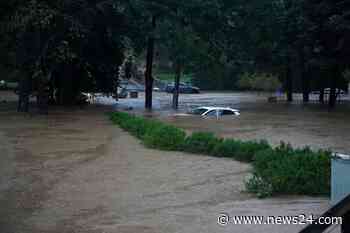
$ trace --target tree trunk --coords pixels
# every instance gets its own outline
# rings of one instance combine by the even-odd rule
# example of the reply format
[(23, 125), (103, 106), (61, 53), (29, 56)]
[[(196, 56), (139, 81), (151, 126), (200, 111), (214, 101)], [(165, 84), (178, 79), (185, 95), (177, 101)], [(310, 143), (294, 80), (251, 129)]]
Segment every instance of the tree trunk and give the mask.
[(303, 101), (304, 103), (308, 103), (309, 101), (309, 90), (308, 86), (310, 85), (304, 83), (304, 85), (308, 85), (306, 86), (304, 86), (303, 89)]
[(48, 114), (49, 95), (49, 86), (46, 77), (42, 77), (39, 81), (38, 85), (37, 104), (39, 112), (39, 114)]
[(293, 83), (290, 67), (290, 65), (289, 60), (287, 65), (286, 72), (286, 86), (287, 100), (288, 102), (292, 102), (293, 100)]
[(336, 104), (337, 95), (336, 91), (338, 75), (338, 68), (335, 68), (333, 73), (330, 75), (332, 75), (331, 80), (331, 86), (330, 90), (329, 99), (328, 105), (330, 109), (334, 108)]
[(62, 102), (60, 102), (64, 105), (71, 106), (69, 105), (74, 105), (76, 102), (77, 93), (75, 91), (73, 86), (74, 84), (74, 78), (73, 71), (74, 67), (73, 64), (65, 64), (63, 70), (63, 77), (61, 77), (61, 89), (60, 98)]
[(336, 89), (332, 84), (331, 91), (329, 94), (328, 107), (330, 108), (334, 108), (335, 106), (335, 105), (337, 98)]
[(303, 102), (305, 103), (309, 102), (310, 85), (309, 74), (307, 71), (307, 67), (305, 67), (305, 55), (304, 48), (301, 48), (299, 52), (299, 59), (300, 57), (299, 63), (301, 75), (302, 82), (303, 98)]
[(31, 78), (28, 76), (23, 75), (20, 80), (19, 82), (18, 91), (18, 95), (19, 95), (17, 111), (20, 112), (28, 112), (29, 110), (29, 100), (31, 89)]
[(182, 64), (178, 63), (176, 65), (176, 70), (174, 86), (173, 99), (173, 103), (172, 105), (173, 109), (177, 110), (178, 108), (179, 91), (179, 87), (181, 76), (181, 65)]
[(55, 101), (55, 97), (54, 92), (55, 94), (55, 87), (53, 77), (51, 77), (49, 84), (49, 99), (48, 103), (49, 105), (53, 105), (56, 104)]
[(319, 102), (323, 104), (324, 104), (324, 93), (325, 91), (323, 86), (320, 90), (319, 98)]
[(49, 98), (49, 94), (47, 90), (38, 90), (37, 102), (39, 113), (40, 114), (48, 114), (48, 108)]
[(145, 81), (145, 108), (149, 110), (153, 109), (152, 108), (152, 102), (153, 82), (152, 69), (153, 65), (154, 47), (154, 32), (156, 25), (156, 17), (152, 15), (152, 32), (148, 40), (146, 64)]

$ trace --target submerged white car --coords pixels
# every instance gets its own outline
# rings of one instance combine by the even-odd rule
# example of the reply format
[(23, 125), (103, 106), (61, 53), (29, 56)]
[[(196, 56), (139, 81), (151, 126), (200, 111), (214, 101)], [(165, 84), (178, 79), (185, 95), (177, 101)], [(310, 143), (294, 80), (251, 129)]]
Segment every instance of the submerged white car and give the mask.
[(238, 116), (240, 115), (240, 111), (239, 110), (226, 107), (200, 107), (193, 109), (190, 113), (190, 114), (204, 116), (202, 117), (206, 116), (210, 117), (211, 116), (215, 117), (228, 116)]

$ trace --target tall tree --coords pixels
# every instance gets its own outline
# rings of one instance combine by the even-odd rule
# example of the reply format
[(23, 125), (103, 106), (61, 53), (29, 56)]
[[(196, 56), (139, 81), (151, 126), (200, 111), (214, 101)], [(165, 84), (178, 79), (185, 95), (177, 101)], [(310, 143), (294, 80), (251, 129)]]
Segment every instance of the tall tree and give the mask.
[(322, 80), (322, 83), (329, 83), (330, 89), (330, 93), (328, 103), (330, 108), (335, 107), (337, 96), (336, 88), (341, 88), (345, 80), (343, 78), (341, 74), (347, 65), (347, 62), (350, 57), (350, 49), (346, 45), (350, 40), (350, 20), (349, 15), (350, 9), (350, 5), (348, 1), (339, 0), (335, 1), (327, 0), (318, 1), (312, 0), (304, 1), (305, 17), (310, 25), (308, 33), (310, 34), (314, 43), (312, 48), (316, 63), (320, 65), (320, 71), (325, 69), (321, 67), (326, 67), (328, 70), (328, 80)]
[(57, 100), (65, 103), (72, 102), (84, 83), (79, 79), (73, 79), (74, 75), (80, 77), (78, 73), (82, 72), (95, 78), (85, 79), (85, 82), (95, 82), (95, 85), (101, 83), (100, 87), (105, 91), (111, 91), (111, 85), (116, 68), (121, 62), (123, 54), (121, 50), (125, 47), (123, 41), (127, 33), (123, 32), (125, 25), (123, 13), (124, 9), (120, 3), (106, 0), (93, 2), (83, 0), (79, 1), (58, 0), (54, 1), (39, 1), (33, 0), (26, 4), (21, 5), (6, 24), (8, 29), (17, 37), (17, 60), (19, 67), (29, 75), (21, 79), (20, 86), (20, 92), (19, 111), (26, 111), (30, 89), (29, 84), (33, 83), (31, 78), (36, 77), (38, 92), (39, 106), (44, 106), (43, 101), (46, 97), (42, 98), (41, 94), (45, 94), (47, 86), (53, 86), (58, 89)]
[(193, 60), (197, 58), (199, 54), (198, 52), (201, 48), (196, 47), (199, 43), (200, 39), (196, 32), (195, 33), (189, 21), (189, 17), (186, 11), (188, 6), (182, 5), (177, 8), (176, 13), (163, 18), (159, 23), (159, 28), (158, 32), (159, 36), (159, 46), (167, 50), (168, 52), (169, 58), (172, 62), (175, 74), (173, 98), (172, 105), (174, 109), (178, 109), (179, 87), (181, 76), (185, 69), (190, 68), (194, 64)]

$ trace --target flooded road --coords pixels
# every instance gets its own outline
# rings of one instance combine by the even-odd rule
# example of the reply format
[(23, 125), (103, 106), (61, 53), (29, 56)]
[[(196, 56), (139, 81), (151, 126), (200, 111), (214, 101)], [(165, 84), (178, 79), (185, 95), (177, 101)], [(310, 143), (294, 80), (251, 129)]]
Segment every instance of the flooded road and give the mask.
[(104, 113), (111, 109), (103, 107), (88, 106), (82, 109), (63, 109), (51, 110), (49, 117), (24, 115), (15, 113), (14, 109), (0, 112), (0, 148), (1, 152), (0, 187), (0, 233), (142, 233), (262, 233), (296, 233), (304, 225), (234, 225), (220, 226), (217, 222), (218, 215), (223, 212), (233, 216), (292, 216), (302, 214), (320, 214), (330, 206), (328, 198), (294, 197), (281, 197), (260, 200), (244, 191), (244, 181), (250, 173), (250, 165), (231, 160), (176, 152), (169, 152), (147, 149), (137, 140), (111, 123)]
[(347, 151), (349, 139), (347, 121), (349, 114), (343, 107), (332, 113), (317, 106), (304, 106), (296, 104), (266, 104), (266, 96), (240, 93), (210, 93), (199, 95), (182, 95), (180, 113), (194, 106), (213, 104), (214, 99), (217, 105), (239, 108), (242, 112), (241, 117), (230, 119), (205, 119), (194, 117), (176, 117), (170, 107), (171, 95), (157, 93), (154, 100), (159, 109), (150, 113), (143, 110), (143, 98), (122, 100), (116, 105), (113, 99), (102, 97), (96, 101), (110, 106), (88, 106), (81, 108), (50, 109), (49, 116), (19, 114), (15, 112), (16, 107), (15, 103), (2, 104), (0, 110), (0, 233), (35, 233), (39, 232), (52, 233), (111, 233), (233, 233), (296, 233), (305, 225), (234, 225), (220, 226), (216, 220), (222, 212), (231, 216), (273, 216), (318, 215), (324, 212), (330, 206), (329, 199), (320, 197), (288, 196), (260, 199), (244, 191), (244, 182), (251, 173), (251, 165), (231, 160), (177, 152), (169, 152), (147, 149), (136, 139), (110, 122), (105, 114), (114, 108), (124, 109), (133, 105), (133, 112), (150, 116), (184, 127), (187, 131), (208, 130), (222, 136), (248, 139), (266, 139), (277, 143), (282, 139), (298, 145), (310, 144), (315, 147), (330, 147)]
[[(313, 102), (307, 105), (301, 104), (301, 96), (296, 96), (297, 100), (295, 103), (289, 104), (284, 101), (277, 103), (267, 103), (267, 95), (251, 93), (236, 93), (207, 93), (196, 95), (181, 95), (179, 111), (175, 112), (170, 107), (172, 95), (164, 93), (156, 93), (154, 99), (155, 110), (151, 113), (143, 111), (143, 95), (136, 99), (128, 99), (120, 100), (115, 108), (124, 109), (128, 106), (133, 108), (133, 112), (146, 115), (150, 115), (183, 128), (189, 131), (208, 131), (213, 132), (219, 136), (226, 137), (255, 140), (265, 139), (276, 146), (282, 141), (289, 143), (296, 147), (303, 147), (308, 145), (316, 149), (330, 149), (335, 152), (350, 153), (350, 106), (348, 97), (343, 100), (334, 111), (329, 112), (327, 106), (323, 106), (316, 103), (317, 96), (312, 96)], [(223, 106), (235, 108), (241, 110), (241, 116), (232, 118), (226, 117), (219, 119), (202, 118), (197, 116), (175, 116), (176, 113), (183, 113), (194, 107), (199, 106)]]

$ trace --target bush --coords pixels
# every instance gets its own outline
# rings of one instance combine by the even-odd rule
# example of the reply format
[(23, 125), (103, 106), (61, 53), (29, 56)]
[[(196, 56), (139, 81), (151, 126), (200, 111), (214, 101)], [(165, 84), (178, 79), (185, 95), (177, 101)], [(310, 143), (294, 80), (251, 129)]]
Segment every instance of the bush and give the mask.
[(330, 191), (330, 175), (331, 159), (330, 152), (324, 151), (319, 151), (315, 152), (307, 148), (294, 150), (288, 145), (283, 144), (275, 149), (269, 149), (258, 152), (253, 163), (254, 175), (246, 184), (247, 189), (263, 196), (265, 195), (267, 189), (269, 194), (292, 194), (315, 195), (328, 195)]
[(195, 132), (191, 134), (193, 135), (187, 137), (182, 147), (183, 150), (187, 152), (193, 153), (197, 153), (210, 154), (212, 153), (217, 144), (221, 143), (222, 139), (217, 139), (213, 133), (203, 132)]
[(139, 117), (136, 117), (130, 121), (129, 122), (130, 125), (128, 127), (130, 132), (138, 138), (141, 139), (143, 139), (148, 132), (153, 130), (158, 127), (163, 126), (164, 126), (162, 123), (151, 120), (146, 120)]
[(213, 156), (222, 157), (226, 157), (235, 158), (235, 154), (239, 151), (239, 148), (241, 144), (240, 141), (235, 140), (231, 139), (226, 139), (220, 143), (217, 144), (213, 150), (212, 154)]
[(267, 142), (266, 141), (254, 142), (255, 141), (249, 142), (244, 142), (237, 140), (229, 139), (227, 139), (221, 143), (217, 144), (213, 151), (213, 155), (215, 156), (222, 157), (230, 157), (235, 159), (239, 161), (249, 162), (253, 161), (254, 157), (257, 152), (271, 148)]
[(127, 113), (121, 112), (115, 112), (110, 115), (110, 119), (115, 123), (119, 125), (122, 128), (128, 131), (133, 135), (140, 139), (143, 139), (147, 132), (148, 131), (160, 126), (166, 125), (160, 122), (131, 115)]
[(271, 149), (271, 147), (267, 142), (262, 140), (263, 141), (257, 142), (255, 141), (239, 142), (238, 150), (235, 153), (235, 154), (234, 158), (239, 161), (250, 162), (251, 162), (254, 160), (255, 154), (259, 152), (267, 149)]
[(186, 135), (184, 131), (177, 128), (173, 126), (169, 126), (159, 125), (154, 127), (153, 127), (149, 130), (147, 130), (145, 135), (144, 137), (144, 141), (145, 145), (152, 148), (156, 148), (164, 150), (178, 150), (184, 142), (185, 138)]
[(252, 193), (256, 193), (259, 198), (263, 198), (267, 197), (272, 196), (273, 192), (271, 185), (271, 184), (262, 179), (261, 177), (255, 174), (253, 174), (253, 176), (245, 183), (247, 191)]

